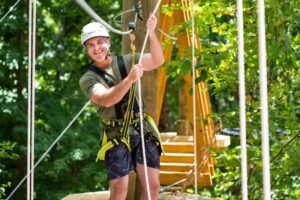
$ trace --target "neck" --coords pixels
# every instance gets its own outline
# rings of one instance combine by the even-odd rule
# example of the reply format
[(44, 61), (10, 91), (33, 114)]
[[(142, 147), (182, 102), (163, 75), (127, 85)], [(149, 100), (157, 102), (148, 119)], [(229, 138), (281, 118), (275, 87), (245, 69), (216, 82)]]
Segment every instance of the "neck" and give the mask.
[(109, 55), (108, 55), (105, 60), (99, 61), (97, 62), (96, 60), (95, 64), (98, 68), (105, 69), (106, 68), (111, 64), (112, 60), (111, 56)]

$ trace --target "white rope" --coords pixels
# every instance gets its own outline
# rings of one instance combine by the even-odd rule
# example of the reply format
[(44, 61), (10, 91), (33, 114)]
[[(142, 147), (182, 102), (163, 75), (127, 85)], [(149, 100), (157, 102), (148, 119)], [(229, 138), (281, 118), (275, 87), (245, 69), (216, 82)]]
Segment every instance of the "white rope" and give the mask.
[(259, 47), (259, 58), (260, 80), (260, 96), (261, 118), (261, 127), (262, 149), (263, 171), (263, 186), (264, 200), (270, 200), (270, 169), (269, 146), (269, 136), (268, 113), (268, 97), (267, 80), (266, 51), (266, 47), (265, 24), (265, 9), (263, 0), (258, 0), (257, 5), (258, 3), (258, 25)]
[(177, 38), (172, 36), (165, 32), (161, 29), (159, 28), (158, 30), (164, 35), (174, 41), (177, 41)]
[(247, 154), (246, 133), (246, 121), (245, 100), (245, 88), (244, 55), (244, 39), (243, 18), (243, 0), (237, 0), (237, 11), (238, 45), (238, 52), (239, 74), (239, 98), (240, 126), (240, 134), (241, 156), (241, 167), (242, 189), (242, 198), (243, 200), (247, 200), (248, 199), (247, 178)]
[(120, 35), (124, 35), (128, 34), (132, 32), (132, 30), (123, 32), (118, 30), (114, 28), (100, 17), (84, 0), (74, 0), (78, 3), (77, 4), (81, 6), (83, 10), (84, 10), (94, 19), (99, 22), (109, 30), (115, 33)]
[(17, 0), (15, 4), (9, 8), (8, 12), (0, 19), (0, 23), (7, 17), (10, 12), (12, 12), (17, 5), (20, 1), (21, 0)]
[[(65, 133), (71, 126), (80, 115), (90, 103), (90, 101), (88, 101), (75, 116), (71, 121), (66, 127), (55, 140), (45, 152), (37, 162), (35, 163), (34, 168), (36, 168), (39, 164), (46, 156), (49, 152), (57, 143), (62, 137)], [(27, 178), (28, 177), (28, 173), (19, 183), (9, 196), (8, 196), (6, 200), (9, 200), (18, 189), (23, 183)]]
[[(147, 191), (148, 196), (148, 200), (151, 200), (151, 195), (150, 191), (148, 175), (146, 158), (145, 147), (144, 137), (143, 122), (143, 113), (142, 102), (141, 81), (142, 80), (138, 79), (138, 88), (139, 106), (139, 112), (140, 120), (141, 134), (142, 146), (143, 158), (145, 175)], [(139, 62), (137, 63), (141, 64), (143, 54), (144, 54), (145, 49), (149, 34), (149, 28), (148, 28), (146, 33), (144, 41), (141, 52), (140, 53)], [(159, 7), (161, 0), (158, 0), (153, 12), (152, 13), (154, 16), (157, 11)]]
[(192, 4), (191, 5), (192, 13), (191, 11), (192, 17), (192, 60), (192, 74), (193, 86), (192, 84), (193, 90), (193, 125), (194, 143), (194, 185), (195, 199), (197, 199), (198, 193), (198, 172), (197, 153), (197, 143), (196, 116), (196, 84), (195, 82), (196, 78), (195, 69), (195, 38), (194, 19), (194, 0), (191, 1)]
[[(188, 178), (183, 178), (185, 179), (182, 179), (176, 182), (164, 187), (160, 188), (160, 193), (161, 193), (167, 190), (167, 189), (177, 185), (186, 181), (187, 179)], [(191, 169), (189, 173), (191, 173), (192, 170)]]
[(29, 50), (28, 57), (29, 57), (28, 62), (28, 121), (27, 140), (28, 138), (27, 145), (27, 176), (29, 176), (27, 183), (27, 200), (33, 200), (34, 190), (34, 146), (35, 130), (34, 126), (35, 120), (35, 50), (36, 28), (36, 0), (29, 0), (29, 38), (28, 52)]

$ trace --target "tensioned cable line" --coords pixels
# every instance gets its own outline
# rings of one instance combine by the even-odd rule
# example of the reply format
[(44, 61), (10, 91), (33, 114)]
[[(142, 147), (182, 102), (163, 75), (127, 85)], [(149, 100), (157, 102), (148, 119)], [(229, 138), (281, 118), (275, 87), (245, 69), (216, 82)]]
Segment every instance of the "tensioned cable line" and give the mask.
[[(114, 22), (119, 28), (122, 27), (122, 23), (121, 25), (122, 21), (120, 20), (115, 19), (125, 14), (127, 14), (131, 12), (137, 12), (136, 10), (141, 8), (137, 6), (140, 6), (138, 5), (136, 6), (134, 8), (127, 10), (123, 12), (122, 12), (114, 17)], [(162, 29), (158, 28), (158, 31), (167, 37), (174, 41), (177, 41), (177, 38), (163, 31)], [(136, 21), (137, 14), (136, 13), (135, 20)]]
[(247, 178), (247, 153), (246, 132), (246, 121), (245, 100), (245, 80), (244, 59), (244, 39), (243, 18), (243, 0), (237, 0), (237, 17), (238, 39), (238, 58), (239, 80), (239, 98), (240, 126), (240, 134), (241, 156), (241, 167), (242, 189), (242, 198), (243, 200), (247, 200), (248, 199)]
[(192, 61), (192, 74), (193, 86), (192, 84), (193, 90), (193, 126), (194, 144), (194, 185), (195, 199), (197, 199), (198, 191), (198, 172), (197, 153), (197, 144), (196, 121), (196, 86), (195, 79), (196, 81), (195, 66), (195, 30), (194, 25), (194, 0), (192, 0), (191, 3), (191, 7), (192, 13), (191, 11), (192, 17)]
[(266, 50), (266, 46), (265, 23), (265, 11), (264, 0), (257, 0), (258, 8), (258, 25), (259, 47), (259, 63), (260, 95), (261, 119), (261, 127), (262, 149), (263, 173), (263, 188), (264, 200), (270, 200), (270, 192), (271, 188), (270, 183), (270, 169), (269, 146), (269, 135), (268, 112), (268, 98), (267, 79)]
[[(39, 164), (46, 156), (50, 151), (57, 143), (62, 137), (75, 121), (86, 108), (90, 103), (90, 101), (88, 101), (75, 116), (66, 127), (55, 140), (50, 146), (44, 153), (36, 163), (35, 162), (34, 168), (36, 168)], [(11, 193), (6, 200), (9, 200), (22, 184), (27, 178), (28, 176), (27, 174), (19, 183), (16, 187)]]
[(113, 19), (114, 19), (114, 23), (119, 27), (122, 27), (122, 21), (121, 20), (117, 20), (117, 18), (122, 16), (123, 15), (128, 14), (132, 12), (135, 12), (136, 10), (137, 9), (133, 8), (131, 9), (130, 9), (120, 13), (121, 14), (116, 15)]
[(82, 9), (86, 11), (86, 13), (87, 13), (94, 19), (99, 22), (109, 30), (117, 34), (123, 35), (130, 34), (132, 31), (133, 30), (125, 31), (126, 32), (120, 31), (114, 28), (100, 17), (84, 0), (74, 0), (76, 1), (78, 5), (80, 5)]
[(27, 177), (29, 177), (27, 180), (27, 200), (33, 200), (34, 190), (34, 148), (35, 130), (34, 126), (35, 118), (35, 60), (35, 51), (36, 29), (36, 0), (29, 0), (29, 36), (28, 41), (29, 39), (28, 52), (28, 108), (28, 114), (27, 145)]
[(8, 12), (0, 19), (0, 23), (7, 17), (9, 13), (13, 11), (16, 6), (17, 6), (20, 1), (21, 0), (17, 0), (15, 4), (9, 8)]
[(117, 15), (113, 18), (114, 20), (114, 22), (119, 28), (122, 27), (122, 20), (117, 20), (118, 17), (122, 18), (123, 15), (128, 14), (132, 12), (133, 12), (137, 13), (135, 15), (135, 22), (137, 21), (137, 17), (139, 17), (142, 21), (142, 5), (140, 1), (134, 6), (134, 7), (128, 10), (122, 12)]

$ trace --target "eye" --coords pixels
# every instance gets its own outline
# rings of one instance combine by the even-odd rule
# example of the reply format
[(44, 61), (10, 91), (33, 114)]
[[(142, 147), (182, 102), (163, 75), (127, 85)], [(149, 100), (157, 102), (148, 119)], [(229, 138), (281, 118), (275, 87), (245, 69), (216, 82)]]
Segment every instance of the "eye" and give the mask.
[(98, 42), (98, 44), (103, 44), (104, 42), (104, 40), (103, 39), (99, 39)]
[(94, 44), (90, 43), (88, 45), (87, 43), (87, 48), (91, 49), (92, 48), (95, 46)]

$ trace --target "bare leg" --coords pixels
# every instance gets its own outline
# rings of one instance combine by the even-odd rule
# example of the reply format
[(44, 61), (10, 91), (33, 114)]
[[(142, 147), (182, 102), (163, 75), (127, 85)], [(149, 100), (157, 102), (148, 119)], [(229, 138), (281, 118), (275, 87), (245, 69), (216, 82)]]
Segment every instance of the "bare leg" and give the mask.
[(128, 187), (128, 182), (129, 178), (128, 175), (127, 175), (120, 178), (114, 179), (109, 181), (110, 189), (110, 200), (125, 200), (126, 198)]
[[(148, 167), (147, 170), (148, 172), (149, 184), (151, 196), (151, 200), (154, 200), (158, 199), (158, 195), (160, 186), (159, 177), (159, 169), (152, 168)], [(140, 164), (137, 164), (136, 168), (137, 174), (141, 183), (143, 190), (141, 194), (141, 200), (148, 200), (148, 197), (146, 183), (145, 176), (144, 165)]]

